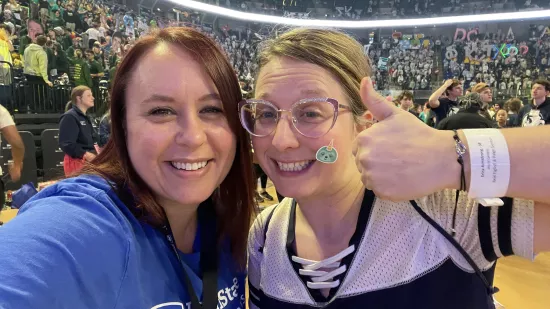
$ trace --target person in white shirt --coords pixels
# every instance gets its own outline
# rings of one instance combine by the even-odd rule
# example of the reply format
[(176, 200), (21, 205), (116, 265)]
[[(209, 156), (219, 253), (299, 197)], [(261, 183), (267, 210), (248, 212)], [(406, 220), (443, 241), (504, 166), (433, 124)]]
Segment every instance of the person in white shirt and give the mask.
[(89, 47), (89, 49), (92, 49), (95, 42), (98, 41), (101, 36), (101, 32), (99, 31), (99, 27), (100, 27), (99, 23), (94, 23), (92, 28), (89, 28), (86, 32), (88, 35), (89, 39), (88, 43)]
[[(25, 149), (22, 139), (8, 110), (4, 106), (0, 105), (0, 131), (6, 140), (9, 145), (11, 145), (12, 161), (9, 165), (9, 171), (11, 180), (15, 182), (19, 180), (21, 175), (21, 171), (23, 166), (23, 161)], [(0, 175), (2, 175), (2, 171), (0, 167)]]

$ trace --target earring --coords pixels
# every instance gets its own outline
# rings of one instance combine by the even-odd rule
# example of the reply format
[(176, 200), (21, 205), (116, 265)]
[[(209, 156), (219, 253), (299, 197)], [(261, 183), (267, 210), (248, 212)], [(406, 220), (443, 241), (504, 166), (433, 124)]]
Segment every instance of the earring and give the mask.
[(324, 146), (320, 148), (319, 149), (316, 154), (316, 160), (323, 163), (331, 164), (336, 162), (338, 158), (338, 154), (336, 149), (335, 149), (333, 145), (333, 141), (332, 139), (328, 146)]

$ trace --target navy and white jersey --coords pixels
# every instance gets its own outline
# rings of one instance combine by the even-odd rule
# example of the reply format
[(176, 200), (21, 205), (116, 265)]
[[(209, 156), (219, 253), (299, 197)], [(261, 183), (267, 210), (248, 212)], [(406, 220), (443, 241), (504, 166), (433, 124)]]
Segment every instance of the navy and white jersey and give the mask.
[[(292, 199), (285, 199), (279, 204), (267, 209), (256, 219), (249, 236), (249, 304), (252, 309), (293, 308), (363, 308), (482, 309), (493, 308), (492, 298), (479, 277), (474, 272), (473, 268), (454, 246), (416, 211), (410, 202), (392, 202), (376, 198), (372, 192), (366, 190), (356, 229), (342, 258), (311, 261), (298, 258), (294, 249), (296, 204)], [(457, 208), (454, 239), (461, 245), (491, 284), (494, 273), (494, 265), (497, 258), (513, 254), (533, 259), (534, 205), (532, 201), (507, 199), (503, 207), (485, 207), (468, 198), (466, 192), (461, 192)], [(445, 190), (417, 200), (416, 204), (446, 231), (451, 232), (456, 190)], [(318, 271), (305, 265), (329, 261), (334, 270)], [(336, 284), (325, 298), (315, 286), (319, 284)]]

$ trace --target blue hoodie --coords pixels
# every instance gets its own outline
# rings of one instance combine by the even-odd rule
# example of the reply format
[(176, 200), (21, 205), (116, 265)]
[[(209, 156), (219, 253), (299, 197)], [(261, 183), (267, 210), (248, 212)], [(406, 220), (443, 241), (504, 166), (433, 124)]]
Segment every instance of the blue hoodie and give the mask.
[[(95, 176), (82, 176), (62, 181), (39, 192), (22, 207), (17, 217), (0, 228), (0, 309), (67, 308), (81, 308), (176, 309), (190, 309), (190, 299), (183, 280), (183, 270), (163, 233), (137, 220), (119, 199), (105, 180)], [(244, 309), (244, 273), (237, 271), (228, 249), (224, 248), (220, 254), (218, 285), (218, 309)], [(202, 298), (202, 280), (195, 274), (199, 273), (200, 238), (198, 234), (194, 244), (194, 253), (186, 254), (180, 253), (199, 298)]]

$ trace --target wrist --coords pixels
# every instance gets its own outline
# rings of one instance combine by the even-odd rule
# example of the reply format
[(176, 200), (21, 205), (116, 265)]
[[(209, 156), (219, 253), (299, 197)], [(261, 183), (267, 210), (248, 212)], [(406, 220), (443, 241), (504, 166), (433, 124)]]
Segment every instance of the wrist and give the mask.
[(441, 156), (439, 160), (440, 164), (441, 178), (443, 189), (460, 189), (460, 179), (461, 167), (457, 160), (457, 156), (456, 151), (455, 142), (453, 138), (454, 133), (451, 131), (444, 130), (446, 131), (441, 131), (440, 141), (439, 145), (441, 145)]
[[(462, 156), (463, 162), (462, 166), (458, 161), (458, 156), (456, 148), (456, 143), (454, 139), (454, 131), (439, 131), (442, 133), (440, 138), (442, 147), (441, 158), (438, 162), (441, 162), (442, 180), (441, 178), (443, 189), (454, 189), (458, 190), (461, 189), (461, 178), (462, 168), (464, 168), (465, 180), (466, 182), (464, 190), (468, 191), (470, 176), (470, 161), (467, 150)], [(462, 131), (457, 131), (460, 140), (468, 150), (468, 145), (465, 137), (462, 133)]]

